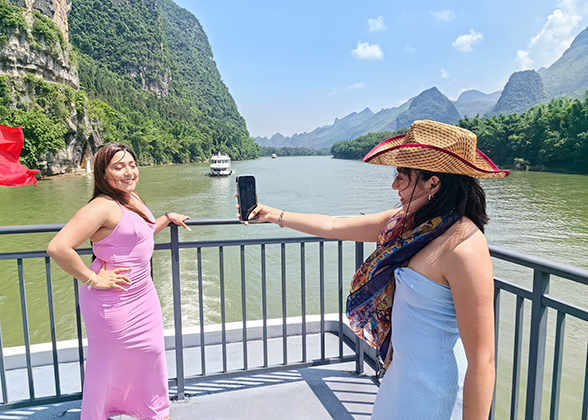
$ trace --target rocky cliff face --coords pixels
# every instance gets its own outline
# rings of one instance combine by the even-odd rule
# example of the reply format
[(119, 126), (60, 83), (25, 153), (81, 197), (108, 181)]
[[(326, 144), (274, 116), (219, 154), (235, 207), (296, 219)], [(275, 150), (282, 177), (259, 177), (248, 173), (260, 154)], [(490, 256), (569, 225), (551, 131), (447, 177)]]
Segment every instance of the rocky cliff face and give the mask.
[(507, 115), (511, 113), (524, 113), (532, 107), (548, 100), (548, 95), (545, 93), (541, 76), (534, 70), (519, 71), (512, 74), (495, 106), (486, 116), (498, 115), (499, 114)]
[(452, 102), (435, 87), (433, 87), (420, 93), (411, 103), (409, 109), (398, 116), (396, 120), (396, 130), (404, 127), (408, 128), (414, 121), (424, 119), (429, 119), (450, 124), (455, 124), (460, 120), (460, 115)]
[[(68, 41), (68, 24), (67, 15), (71, 7), (71, 0), (0, 0), (2, 25), (0, 29), (0, 76), (4, 76), (4, 100), (6, 108), (29, 110), (41, 105), (45, 94), (36, 90), (35, 86), (43, 82), (49, 82), (58, 96), (63, 95), (62, 105), (55, 105), (63, 110), (60, 118), (63, 122), (65, 148), (54, 154), (46, 154), (38, 167), (44, 175), (62, 174), (78, 170), (85, 162), (86, 156), (91, 158), (101, 142), (99, 133), (93, 126), (99, 122), (90, 120), (83, 98), (78, 98), (75, 103), (71, 100), (72, 94), (66, 95), (67, 88), (72, 92), (79, 90), (79, 81), (77, 64), (72, 57), (72, 48)], [(49, 114), (54, 110), (48, 108), (44, 110)]]
[(71, 7), (72, 0), (10, 0), (10, 2), (29, 11), (35, 10), (50, 18), (64, 34), (66, 41), (68, 40), (68, 26), (67, 15)]
[(544, 84), (545, 90), (551, 96), (575, 96), (584, 99), (588, 86), (588, 28), (586, 28), (575, 38), (571, 45), (556, 62), (542, 72), (541, 76)]
[[(22, 7), (14, 25), (3, 28), (6, 37), (0, 49), (0, 75), (21, 76), (28, 74), (33, 74), (50, 82), (65, 84), (74, 88), (79, 89), (79, 80), (77, 68), (70, 55), (71, 47), (67, 40), (67, 13), (71, 5), (71, 0), (10, 0), (13, 4)], [(19, 12), (13, 12), (14, 16)]]

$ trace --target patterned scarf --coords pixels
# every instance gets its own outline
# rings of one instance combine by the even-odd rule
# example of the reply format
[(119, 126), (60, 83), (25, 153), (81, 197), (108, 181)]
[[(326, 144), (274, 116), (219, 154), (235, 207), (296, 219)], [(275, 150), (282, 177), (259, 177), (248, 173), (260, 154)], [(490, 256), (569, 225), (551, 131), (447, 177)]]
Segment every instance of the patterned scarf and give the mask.
[(369, 256), (355, 274), (351, 284), (351, 292), (347, 300), (347, 314), (350, 326), (354, 333), (379, 351), (385, 371), (392, 360), (391, 331), (391, 316), (395, 285), (394, 270), (417, 253), (433, 240), (441, 235), (458, 220), (458, 212), (454, 211), (445, 217), (437, 217), (416, 227), (409, 232), (403, 233), (406, 214), (400, 210), (387, 224), (380, 234), (376, 250)]

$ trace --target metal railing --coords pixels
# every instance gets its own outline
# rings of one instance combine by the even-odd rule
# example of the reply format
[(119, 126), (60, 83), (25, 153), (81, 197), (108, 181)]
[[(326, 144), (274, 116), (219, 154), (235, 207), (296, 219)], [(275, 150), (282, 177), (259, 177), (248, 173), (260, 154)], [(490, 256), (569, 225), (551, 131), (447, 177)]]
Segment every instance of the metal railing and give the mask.
[[(286, 238), (198, 241), (179, 241), (178, 226), (172, 225), (170, 229), (170, 242), (156, 243), (155, 250), (170, 252), (174, 323), (171, 347), (175, 358), (175, 375), (169, 379), (170, 386), (174, 387), (178, 399), (186, 398), (186, 384), (222, 378), (243, 376), (331, 363), (355, 361), (357, 373), (363, 372), (364, 363), (368, 362), (377, 372), (378, 368), (374, 351), (354, 336), (344, 320), (343, 263), (343, 242), (310, 236)], [(516, 296), (510, 415), (511, 420), (518, 418), (520, 393), (525, 301), (531, 303), (530, 330), (526, 403), (524, 413), (527, 420), (541, 418), (542, 395), (544, 387), (545, 353), (547, 342), (547, 309), (551, 308), (557, 311), (551, 391), (550, 419), (558, 419), (566, 316), (571, 316), (583, 321), (588, 321), (588, 310), (548, 295), (551, 275), (588, 285), (588, 271), (516, 252), (491, 246), (490, 250), (493, 258), (533, 269), (533, 288), (528, 289), (506, 280), (495, 278), (495, 308), (496, 326), (500, 323), (500, 310), (501, 296), (506, 293)], [(6, 372), (13, 368), (6, 364), (0, 329), (0, 385), (2, 389), (0, 411), (11, 409), (81, 399), (81, 392), (62, 394), (59, 366), (62, 362), (58, 348), (54, 310), (51, 262), (45, 251), (0, 253), (0, 260), (13, 260), (17, 264), (24, 345), (24, 368), (27, 373), (29, 398), (13, 401), (9, 400)], [(51, 342), (50, 361), (44, 363), (52, 366), (55, 394), (48, 396), (36, 397), (29, 333), (27, 298), (23, 266), (25, 259), (44, 259)], [(196, 249), (198, 302), (198, 330), (188, 337), (182, 325), (182, 282), (180, 266), (181, 249)], [(220, 296), (220, 331), (207, 329), (204, 317), (204, 302), (202, 249), (218, 249), (218, 284)], [(228, 330), (225, 302), (225, 253), (228, 248), (239, 249), (241, 311), (240, 328)], [(266, 275), (267, 266), (266, 251), (268, 246), (280, 246), (281, 317), (277, 322), (269, 326)], [(247, 302), (246, 249), (259, 249), (258, 261), (260, 265), (262, 314), (257, 326), (252, 326), (247, 314)], [(309, 320), (306, 304), (306, 246), (317, 242), (319, 250), (318, 276), (319, 282), (319, 309), (316, 320)], [(336, 288), (337, 314), (333, 320), (325, 313), (325, 244), (336, 246), (337, 272)], [(78, 299), (78, 282), (74, 279), (73, 289), (76, 305), (77, 357), (80, 381), (83, 385), (84, 369), (84, 338)], [(291, 322), (286, 303), (286, 287), (296, 280), (300, 287), (300, 311), (296, 323)], [(0, 227), (0, 235), (27, 234), (58, 231), (63, 225)], [(188, 347), (199, 350), (200, 370), (197, 374), (185, 375), (185, 355)], [(286, 261), (293, 244), (298, 247), (300, 279), (296, 279), (286, 273)], [(207, 348), (220, 345), (222, 356), (222, 369), (208, 373)], [(241, 345), (242, 363), (239, 369), (228, 369), (227, 346), (235, 343)], [(190, 226), (227, 225), (239, 224), (235, 219), (196, 219), (187, 221)], [(308, 359), (306, 338), (311, 334), (318, 334), (320, 341), (320, 357)], [(288, 339), (294, 335), (300, 337), (302, 344), (302, 358), (294, 361), (288, 353)], [(282, 341), (282, 354), (281, 363), (270, 364), (269, 341), (276, 338)], [(263, 361), (260, 366), (250, 366), (249, 344), (254, 341), (260, 342)], [(353, 252), (355, 269), (364, 261), (364, 243), (356, 243)], [(582, 419), (588, 418), (588, 367), (585, 376), (582, 409)], [(336, 353), (327, 355), (325, 337), (329, 332), (338, 338)], [(496, 357), (499, 358), (498, 345), (500, 330), (496, 328)], [(490, 418), (496, 418), (496, 408), (494, 400)], [(90, 255), (91, 249), (79, 249), (81, 255)]]
[[(510, 419), (518, 419), (521, 374), (523, 331), (524, 323), (524, 307), (526, 300), (531, 303), (526, 403), (523, 417), (527, 420), (539, 420), (542, 414), (542, 399), (544, 388), (545, 361), (547, 341), (548, 309), (554, 309), (557, 313), (551, 387), (550, 391), (551, 397), (549, 415), (550, 420), (559, 419), (565, 324), (568, 315), (584, 322), (588, 322), (588, 310), (549, 295), (551, 276), (555, 276), (588, 286), (588, 271), (575, 267), (501, 248), (490, 246), (490, 252), (492, 257), (521, 266), (533, 269), (533, 280), (531, 289), (520, 286), (510, 281), (495, 278), (495, 324), (499, 326), (501, 293), (510, 293), (516, 297), (514, 340), (510, 413)], [(588, 419), (588, 362), (584, 378), (584, 388), (582, 406), (582, 420)], [(495, 400), (493, 403), (490, 418), (494, 420), (496, 412)], [(500, 331), (496, 327), (496, 356), (498, 357), (498, 339)]]
[[(315, 237), (197, 241), (179, 241), (178, 225), (170, 225), (170, 242), (155, 243), (155, 252), (170, 252), (174, 323), (171, 346), (167, 339), (166, 349), (172, 348), (175, 364), (175, 376), (169, 378), (169, 384), (175, 392), (175, 399), (186, 398), (186, 385), (203, 381), (242, 376), (335, 363), (342, 363), (356, 360), (357, 373), (363, 372), (364, 350), (368, 353), (367, 361), (376, 369), (375, 352), (356, 337), (344, 321), (343, 295), (343, 242)], [(52, 263), (45, 251), (0, 253), (0, 261), (11, 260), (17, 264), (24, 343), (24, 356), (29, 398), (13, 401), (9, 399), (8, 391), (10, 387), (6, 377), (7, 369), (0, 327), (0, 385), (2, 392), (0, 411), (81, 399), (81, 392), (62, 394), (61, 378), (59, 366), (66, 359), (59, 354), (53, 296)], [(51, 342), (51, 361), (53, 372), (55, 394), (48, 396), (37, 397), (33, 372), (32, 348), (29, 329), (27, 297), (23, 261), (30, 259), (44, 259)], [(198, 301), (198, 327), (190, 329), (189, 338), (182, 325), (182, 281), (180, 273), (180, 253), (182, 249), (196, 249)], [(218, 251), (218, 286), (220, 290), (220, 331), (207, 331), (204, 313), (203, 273), (202, 250), (215, 247)], [(238, 248), (240, 257), (241, 330), (227, 330), (225, 303), (225, 253), (228, 248)], [(268, 319), (266, 273), (266, 246), (280, 246), (281, 262), (281, 316), (279, 325), (268, 325)], [(252, 327), (247, 314), (247, 286), (245, 249), (259, 248), (262, 312), (261, 325)], [(320, 262), (318, 268), (320, 312), (312, 319), (308, 319), (305, 293), (307, 244), (318, 243)], [(329, 242), (337, 247), (337, 316), (334, 320), (325, 313), (325, 246)], [(297, 280), (286, 274), (286, 245), (299, 247), (299, 260), (300, 312), (296, 314), (288, 313), (286, 301), (286, 284)], [(80, 384), (84, 382), (84, 356), (85, 344), (79, 300), (79, 282), (73, 278), (77, 343), (76, 347)], [(0, 235), (33, 234), (59, 231), (64, 225), (47, 225), (0, 227)], [(200, 349), (200, 373), (186, 376), (185, 356), (187, 347)], [(207, 363), (207, 347), (220, 345), (222, 354), (222, 369), (209, 374)], [(237, 341), (241, 344), (242, 364), (240, 369), (229, 369), (227, 359), (227, 346)], [(263, 362), (261, 366), (249, 366), (248, 345), (254, 340), (262, 342)], [(279, 337), (282, 341), (282, 363), (269, 364), (268, 341)], [(235, 219), (193, 219), (186, 222), (191, 226), (226, 225), (241, 225)], [(310, 360), (307, 354), (307, 338), (311, 333), (320, 336), (320, 356)], [(294, 335), (301, 337), (302, 358), (295, 361), (288, 353), (288, 338)], [(325, 337), (329, 333), (336, 335), (338, 342), (336, 354), (326, 355)], [(363, 243), (355, 245), (354, 260), (360, 264), (363, 260)], [(91, 255), (91, 248), (78, 249), (79, 255)], [(301, 320), (293, 325), (289, 319), (295, 315)], [(344, 354), (344, 348), (350, 349), (353, 354)], [(71, 351), (66, 361), (72, 362)]]

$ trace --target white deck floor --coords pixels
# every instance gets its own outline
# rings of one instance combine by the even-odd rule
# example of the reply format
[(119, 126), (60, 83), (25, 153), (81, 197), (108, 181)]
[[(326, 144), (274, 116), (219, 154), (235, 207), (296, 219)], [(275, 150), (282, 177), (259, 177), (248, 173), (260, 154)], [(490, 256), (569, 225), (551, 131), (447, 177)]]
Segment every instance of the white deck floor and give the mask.
[[(366, 373), (361, 375), (355, 374), (355, 363), (349, 363), (318, 366), (309, 368), (204, 382), (186, 386), (185, 393), (190, 396), (182, 401), (171, 401), (171, 420), (214, 419), (342, 419), (369, 419), (378, 387), (370, 368), (366, 365)], [(80, 418), (81, 401), (0, 412), (0, 419), (47, 420), (76, 420)], [(53, 375), (46, 373), (53, 367), (35, 368), (35, 388), (39, 390), (38, 395), (43, 395), (43, 386), (53, 389)], [(19, 385), (10, 392), (20, 394), (27, 392), (26, 372), (12, 371), (7, 379), (10, 385)], [(200, 365), (200, 352), (198, 348), (185, 351), (186, 374), (197, 373)], [(280, 363), (282, 355), (282, 339), (270, 339), (268, 343), (270, 365)], [(219, 350), (212, 346), (207, 348), (207, 371), (214, 372), (222, 363)], [(71, 372), (72, 378), (62, 377), (62, 384), (76, 388), (80, 384), (76, 364), (70, 366), (62, 366), (61, 372)], [(312, 335), (308, 337), (308, 360), (318, 359), (320, 353), (320, 336)], [(290, 336), (288, 342), (288, 360), (299, 360), (301, 352), (300, 341)], [(248, 351), (251, 368), (259, 364), (255, 360), (260, 359), (261, 342), (249, 342)], [(228, 359), (232, 365), (242, 360), (241, 346), (236, 343), (228, 347)], [(326, 334), (327, 357), (338, 354), (338, 340), (335, 335)], [(167, 353), (170, 372), (174, 370), (172, 353)], [(126, 420), (132, 417), (118, 416), (114, 420)], [(350, 350), (345, 348), (344, 354), (350, 354)]]

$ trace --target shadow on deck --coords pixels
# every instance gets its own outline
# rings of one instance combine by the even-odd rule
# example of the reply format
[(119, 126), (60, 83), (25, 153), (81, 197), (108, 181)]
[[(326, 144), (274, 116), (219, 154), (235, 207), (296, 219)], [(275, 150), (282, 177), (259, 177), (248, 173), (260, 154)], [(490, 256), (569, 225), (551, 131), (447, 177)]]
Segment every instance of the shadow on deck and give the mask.
[[(198, 383), (186, 386), (186, 392), (189, 397), (181, 401), (172, 401), (170, 416), (171, 420), (214, 419), (321, 419), (353, 420), (369, 419), (378, 388), (373, 378), (373, 371), (360, 375), (355, 374), (355, 363), (345, 363), (229, 379)], [(81, 400), (72, 402), (8, 411), (0, 413), (0, 419), (47, 420), (76, 420), (80, 418)], [(126, 420), (132, 418), (127, 416), (117, 416), (113, 420)]]

